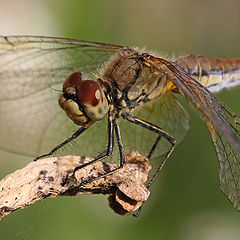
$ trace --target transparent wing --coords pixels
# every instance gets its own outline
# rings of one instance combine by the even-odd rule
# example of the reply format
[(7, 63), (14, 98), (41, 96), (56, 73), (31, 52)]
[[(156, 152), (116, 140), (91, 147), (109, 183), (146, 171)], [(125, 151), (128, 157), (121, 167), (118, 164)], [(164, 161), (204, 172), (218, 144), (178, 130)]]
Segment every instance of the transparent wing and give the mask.
[(219, 173), (221, 189), (228, 198), (239, 211), (240, 209), (240, 152), (240, 124), (239, 117), (232, 111), (213, 94), (205, 88), (194, 79), (177, 66), (161, 58), (160, 62), (164, 64), (168, 69), (169, 78), (181, 91), (186, 97), (191, 105), (192, 105), (199, 110), (208, 127), (217, 155), (219, 162), (220, 171)]
[[(69, 74), (75, 71), (82, 71), (85, 73), (95, 73), (104, 63), (109, 57), (117, 52), (121, 46), (68, 39), (60, 38), (38, 37), (20, 36), (6, 37), (0, 36), (0, 143), (0, 147), (8, 151), (32, 156), (36, 156), (47, 152), (71, 135), (77, 128), (61, 109), (58, 104), (58, 98), (61, 93), (63, 82)], [(90, 142), (83, 137), (81, 149)], [(93, 127), (87, 132), (92, 134), (94, 129), (100, 131), (100, 128)], [(93, 139), (92, 144), (99, 145), (99, 141)], [(71, 153), (75, 153), (72, 148)], [(82, 155), (84, 153), (79, 149)]]
[[(154, 124), (158, 126), (175, 138), (178, 145), (184, 138), (189, 128), (189, 118), (188, 114), (182, 106), (174, 95), (170, 92), (169, 92), (150, 102), (144, 103), (143, 106), (133, 112), (132, 115), (136, 116), (142, 119)], [(154, 133), (142, 127), (130, 123), (126, 120), (122, 119), (120, 123), (120, 127), (122, 139), (124, 145), (124, 149), (127, 153), (134, 149), (139, 151), (143, 155), (148, 156), (151, 149), (158, 136)], [(162, 139), (159, 144), (157, 148), (156, 148), (152, 157), (157, 157), (164, 154), (168, 151), (170, 146), (168, 141)]]
[(215, 147), (216, 153), (218, 157), (220, 170), (219, 173), (220, 183), (221, 189), (223, 192), (233, 204), (235, 208), (237, 208), (240, 212), (240, 193), (239, 195), (240, 187), (239, 179), (240, 177), (240, 168), (239, 155), (231, 146), (226, 140), (226, 138), (220, 133), (216, 130), (212, 123), (206, 120), (205, 120), (208, 127), (209, 131), (210, 132), (212, 141)]

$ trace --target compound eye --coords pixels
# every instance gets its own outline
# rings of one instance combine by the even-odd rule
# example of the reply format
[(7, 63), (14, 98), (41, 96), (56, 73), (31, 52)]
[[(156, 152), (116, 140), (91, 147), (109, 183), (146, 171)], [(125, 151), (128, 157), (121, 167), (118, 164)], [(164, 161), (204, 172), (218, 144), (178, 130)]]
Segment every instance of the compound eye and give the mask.
[(67, 92), (70, 90), (68, 89), (73, 89), (78, 85), (80, 84), (82, 77), (82, 76), (81, 72), (74, 72), (72, 73), (68, 76), (64, 82), (63, 87), (63, 92)]
[(88, 117), (93, 120), (101, 120), (106, 114), (108, 110), (108, 103), (102, 88), (101, 87), (97, 82), (90, 80), (83, 80), (76, 88), (76, 94), (79, 101), (83, 107)]
[(86, 81), (82, 81), (77, 87), (77, 96), (80, 101), (83, 105), (88, 104), (94, 106), (98, 105), (101, 100), (101, 95), (102, 89), (95, 81), (89, 80), (84, 80)]

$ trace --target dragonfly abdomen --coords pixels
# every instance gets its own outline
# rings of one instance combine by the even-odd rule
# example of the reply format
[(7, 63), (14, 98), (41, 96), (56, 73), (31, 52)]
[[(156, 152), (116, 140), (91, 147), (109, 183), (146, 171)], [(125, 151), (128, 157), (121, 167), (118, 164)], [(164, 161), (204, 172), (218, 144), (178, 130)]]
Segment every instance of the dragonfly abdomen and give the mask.
[(224, 59), (210, 58), (202, 56), (189, 55), (176, 59), (176, 63), (199, 82), (213, 92), (217, 92), (224, 88), (229, 88), (240, 84), (240, 58)]

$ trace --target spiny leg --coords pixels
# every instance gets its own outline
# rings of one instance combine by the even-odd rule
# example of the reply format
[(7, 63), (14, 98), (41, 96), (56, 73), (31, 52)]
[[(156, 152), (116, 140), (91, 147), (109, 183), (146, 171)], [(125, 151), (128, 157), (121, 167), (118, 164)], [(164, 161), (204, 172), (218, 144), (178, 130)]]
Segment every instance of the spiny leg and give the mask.
[(113, 121), (108, 116), (108, 143), (107, 150), (106, 150), (98, 155), (98, 156), (91, 161), (81, 165), (74, 168), (73, 172), (70, 177), (67, 176), (64, 181), (63, 181), (61, 185), (63, 186), (69, 183), (74, 177), (76, 172), (80, 169), (94, 163), (95, 162), (104, 158), (110, 155), (111, 155), (112, 151), (113, 151), (114, 139), (114, 132)]
[(149, 159), (149, 161), (156, 148), (161, 139), (162, 136), (159, 135), (156, 140), (149, 153), (147, 157)]
[(112, 120), (108, 119), (108, 145), (106, 150), (101, 153), (95, 158), (91, 161), (76, 167), (73, 172), (72, 176), (70, 177), (72, 178), (78, 170), (94, 163), (95, 162), (105, 158), (106, 157), (112, 154), (114, 142), (114, 125)]
[(153, 182), (164, 165), (172, 152), (173, 152), (174, 148), (176, 142), (175, 139), (159, 127), (155, 125), (143, 120), (133, 116), (128, 115), (126, 118), (129, 121), (137, 125), (145, 128), (158, 134), (158, 136), (150, 151), (148, 155), (149, 160), (155, 150), (159, 142), (162, 137), (166, 139), (171, 145), (170, 149), (169, 150), (164, 157), (156, 171), (153, 176), (150, 180), (146, 187), (149, 188), (150, 186)]
[[(158, 167), (155, 172), (152, 178), (151, 178), (146, 186), (148, 189), (156, 178), (158, 174), (162, 168), (173, 151), (176, 143), (176, 140), (171, 136), (159, 127), (155, 125), (143, 120), (133, 116), (129, 115), (125, 116), (125, 118), (129, 121), (137, 125), (145, 128), (158, 134), (158, 136), (148, 155), (148, 158), (150, 158), (155, 150), (162, 137), (166, 139), (171, 145), (170, 149), (169, 150), (166, 154)], [(132, 215), (138, 217), (139, 215), (142, 207), (142, 205), (135, 214)]]
[(36, 161), (42, 158), (51, 156), (54, 153), (67, 144), (78, 137), (80, 135), (86, 130), (90, 127), (81, 127), (81, 128), (77, 130), (74, 134), (63, 142), (58, 145), (48, 153), (46, 154), (44, 154), (35, 158), (34, 161)]
[[(171, 143), (171, 146), (169, 150), (166, 154), (156, 170), (154, 174), (147, 184), (146, 187), (149, 189), (152, 184), (156, 178), (158, 174), (163, 167), (169, 157), (173, 151), (175, 146), (175, 139), (171, 138), (173, 139), (173, 142), (169, 142)], [(159, 143), (158, 139), (157, 139), (154, 145), (157, 145)]]
[[(100, 174), (100, 175), (96, 177), (90, 178), (82, 182), (77, 186), (77, 189), (78, 188), (86, 184), (105, 176), (109, 175), (123, 167), (126, 161), (125, 160), (125, 156), (123, 148), (122, 140), (121, 139), (120, 130), (117, 122), (115, 120), (113, 124), (112, 123), (113, 128), (115, 131), (117, 141), (119, 149), (120, 159), (120, 165), (110, 171), (103, 173), (105, 174)], [(114, 133), (112, 130), (111, 133), (109, 131), (109, 139), (111, 139), (111, 141), (108, 145), (108, 149), (110, 146), (111, 150), (110, 153), (109, 150), (103, 152), (103, 153), (106, 152), (110, 154), (105, 154), (101, 157), (98, 157), (93, 160), (74, 169), (74, 173), (79, 169), (80, 169), (86, 166), (104, 158), (109, 155), (112, 154), (114, 138)], [(76, 188), (75, 186), (71, 188)]]

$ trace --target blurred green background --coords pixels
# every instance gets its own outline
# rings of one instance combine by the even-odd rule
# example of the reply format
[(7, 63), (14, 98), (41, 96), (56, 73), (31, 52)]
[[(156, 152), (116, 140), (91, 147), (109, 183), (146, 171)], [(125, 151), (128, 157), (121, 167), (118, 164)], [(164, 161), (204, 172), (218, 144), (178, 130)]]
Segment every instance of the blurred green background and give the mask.
[[(196, 114), (190, 111), (191, 119), (190, 123), (191, 128), (186, 138), (177, 148), (167, 163), (151, 190), (152, 194), (149, 200), (145, 205), (139, 218), (117, 216), (111, 211), (107, 204), (107, 196), (82, 196), (75, 198), (59, 198), (40, 202), (26, 209), (17, 211), (3, 219), (0, 223), (0, 240), (31, 239), (37, 240), (52, 239), (147, 239), (184, 240), (216, 240), (226, 239), (231, 240), (240, 239), (240, 213), (236, 211), (226, 198), (220, 191), (218, 179), (218, 162), (206, 127)], [(141, 0), (116, 1), (110, 0), (71, 0), (67, 1), (57, 0), (12, 0), (6, 1), (0, 0), (0, 34), (27, 34), (59, 36), (135, 46), (160, 52), (165, 56), (177, 56), (192, 53), (198, 55), (227, 58), (240, 56), (240, 2), (236, 0), (203, 0), (199, 1), (189, 0), (168, 1), (160, 0), (145, 1)], [(0, 173), (1, 177), (25, 165), (30, 159), (1, 152), (0, 163)], [(217, 95), (239, 114), (240, 110), (239, 88), (225, 90)]]

